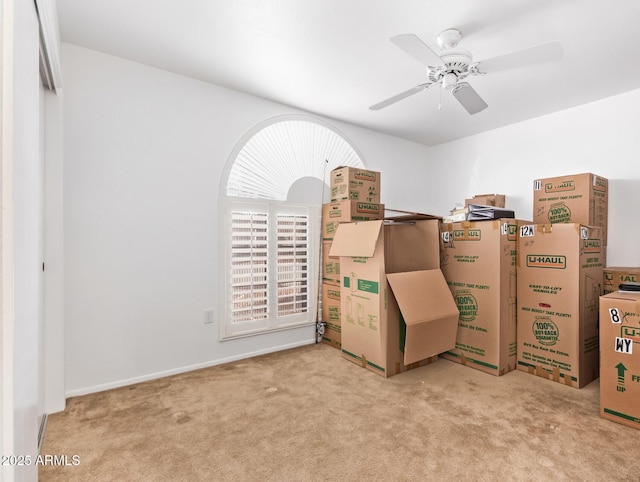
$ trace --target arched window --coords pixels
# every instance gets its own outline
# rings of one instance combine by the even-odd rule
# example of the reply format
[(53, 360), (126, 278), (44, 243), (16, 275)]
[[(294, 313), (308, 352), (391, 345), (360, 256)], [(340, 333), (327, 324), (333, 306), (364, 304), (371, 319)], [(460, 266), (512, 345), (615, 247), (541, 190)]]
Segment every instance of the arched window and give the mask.
[(229, 160), (225, 178), (223, 207), (224, 294), (221, 333), (223, 339), (295, 327), (316, 322), (319, 281), (321, 204), (328, 201), (329, 190), (327, 185), (330, 171), (340, 166), (364, 167), (362, 160), (351, 144), (333, 128), (314, 119), (298, 116), (273, 119), (254, 128), (239, 144)]

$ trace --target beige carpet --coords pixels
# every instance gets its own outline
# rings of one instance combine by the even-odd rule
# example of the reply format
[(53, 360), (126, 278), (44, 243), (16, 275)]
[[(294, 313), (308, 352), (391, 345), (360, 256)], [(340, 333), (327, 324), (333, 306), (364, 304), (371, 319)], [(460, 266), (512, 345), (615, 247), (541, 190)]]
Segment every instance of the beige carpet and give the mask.
[(50, 416), (42, 453), (80, 457), (80, 466), (40, 467), (40, 481), (385, 481), (430, 481), (459, 480), (486, 481), (640, 481), (640, 431), (599, 418), (599, 381), (579, 390), (516, 371), (498, 378), (443, 359), (386, 380), (341, 358), (338, 350), (325, 345), (312, 345), (69, 400), (65, 412)]

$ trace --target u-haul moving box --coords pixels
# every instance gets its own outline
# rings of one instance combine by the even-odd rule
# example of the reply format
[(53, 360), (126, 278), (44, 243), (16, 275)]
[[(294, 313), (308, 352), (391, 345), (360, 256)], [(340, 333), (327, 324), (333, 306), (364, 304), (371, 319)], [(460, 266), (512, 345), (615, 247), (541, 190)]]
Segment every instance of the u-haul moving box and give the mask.
[(326, 324), (325, 330), (323, 334), (322, 342), (339, 349), (341, 348), (341, 317), (340, 294), (340, 287), (325, 283), (322, 283), (322, 319)]
[(607, 294), (611, 292), (618, 291), (620, 283), (635, 283), (640, 282), (640, 267), (605, 267), (603, 271), (604, 283), (604, 287), (603, 294)]
[(387, 377), (437, 360), (437, 355), (454, 347), (457, 328), (458, 311), (439, 266), (439, 219), (416, 219), (390, 222), (374, 221), (340, 224), (334, 239), (331, 254), (340, 257), (342, 281), (341, 288), (341, 328), (343, 357), (380, 375)]
[(322, 213), (322, 239), (323, 243), (322, 258), (322, 277), (323, 283), (339, 286), (340, 282), (340, 266), (338, 257), (333, 257), (329, 255), (332, 241), (339, 224), (345, 222), (364, 221), (382, 219), (384, 216), (384, 205), (380, 204), (345, 200), (336, 202), (328, 203), (323, 204)]
[(356, 201), (345, 200), (333, 202), (323, 204), (322, 211), (322, 238), (323, 242), (332, 242), (339, 223), (348, 222), (375, 220), (384, 218), (384, 204)]
[(340, 283), (340, 258), (335, 256), (330, 256), (332, 241), (322, 243), (322, 278), (323, 284), (328, 284), (338, 288)]
[(518, 221), (511, 219), (498, 219), (487, 221), (468, 221), (442, 225), (441, 229), (443, 245), (441, 268), (459, 309), (458, 329), (455, 349), (443, 353), (441, 357), (499, 376), (516, 369), (516, 254)]
[(534, 180), (534, 215), (533, 222), (541, 224), (570, 223), (579, 223), (584, 225), (600, 227), (602, 231), (602, 245), (607, 246), (608, 179), (589, 173), (570, 175)]
[(616, 291), (600, 298), (600, 350), (601, 354), (600, 375), (600, 408), (602, 417), (640, 430), (640, 293), (632, 293)]
[(380, 203), (380, 172), (351, 167), (341, 167), (331, 171), (330, 184), (330, 199), (332, 202), (344, 200), (350, 200), (371, 203)]
[(598, 377), (599, 360), (598, 343), (598, 302), (602, 293), (603, 253), (601, 229), (570, 223), (566, 224), (536, 224), (520, 226), (518, 239), (517, 292), (518, 319), (517, 323), (518, 369), (574, 387), (581, 388)]

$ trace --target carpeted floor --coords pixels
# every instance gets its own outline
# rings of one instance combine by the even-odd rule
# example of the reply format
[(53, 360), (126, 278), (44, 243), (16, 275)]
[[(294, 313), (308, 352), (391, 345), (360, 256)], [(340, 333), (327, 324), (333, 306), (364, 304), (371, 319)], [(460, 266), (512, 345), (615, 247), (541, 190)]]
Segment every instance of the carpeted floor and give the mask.
[(50, 415), (41, 454), (78, 455), (80, 465), (40, 467), (40, 481), (393, 481), (640, 481), (640, 431), (599, 418), (599, 381), (578, 390), (518, 371), (497, 377), (445, 360), (385, 379), (340, 358), (339, 351), (322, 343), (227, 364), (114, 390), (68, 399), (66, 412)]

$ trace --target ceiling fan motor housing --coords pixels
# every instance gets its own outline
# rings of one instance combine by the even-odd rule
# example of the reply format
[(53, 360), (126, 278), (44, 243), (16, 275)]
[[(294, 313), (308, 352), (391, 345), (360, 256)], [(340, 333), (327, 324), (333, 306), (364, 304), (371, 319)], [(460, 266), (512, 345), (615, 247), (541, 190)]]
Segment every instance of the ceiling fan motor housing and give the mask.
[(439, 55), (443, 63), (443, 66), (431, 67), (432, 66), (427, 67), (427, 75), (430, 81), (434, 83), (439, 82), (445, 74), (454, 74), (459, 80), (465, 77), (470, 73), (469, 68), (472, 63), (472, 56), (469, 51), (461, 48), (456, 47), (447, 49), (441, 51)]

